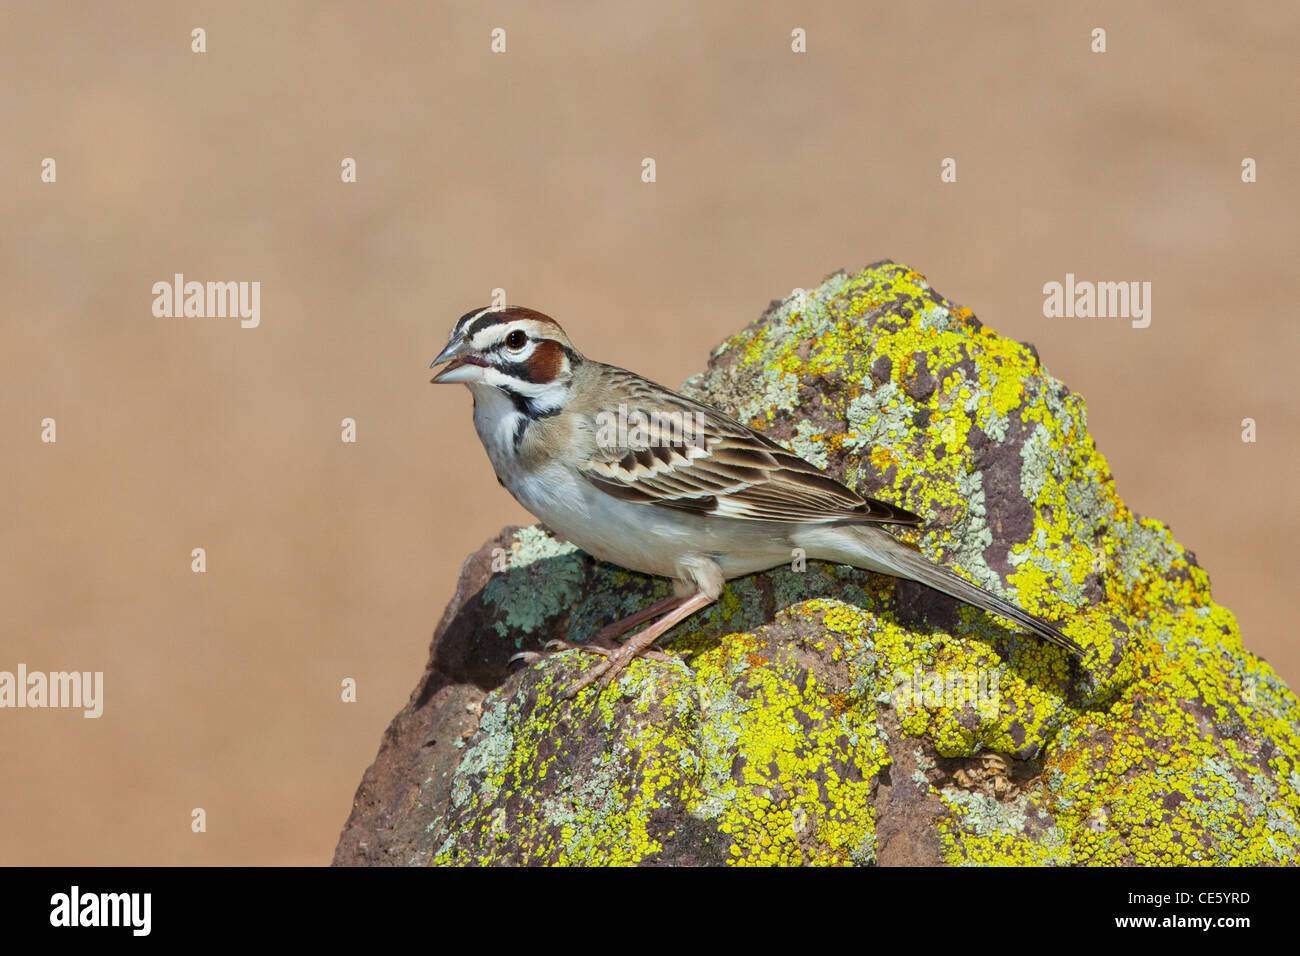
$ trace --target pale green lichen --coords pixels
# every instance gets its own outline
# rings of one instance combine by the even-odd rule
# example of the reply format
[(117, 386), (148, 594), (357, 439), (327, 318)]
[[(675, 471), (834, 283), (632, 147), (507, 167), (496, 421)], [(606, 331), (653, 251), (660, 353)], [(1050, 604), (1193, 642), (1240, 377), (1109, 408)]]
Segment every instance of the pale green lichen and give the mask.
[(810, 422), (802, 421), (796, 425), (796, 433), (790, 442), (790, 449), (802, 458), (820, 468), (826, 469), (828, 462), (828, 453), (824, 443), (825, 436)]
[[(990, 795), (949, 787), (942, 791), (942, 799), (954, 812), (954, 817), (941, 822), (940, 829), (945, 838), (963, 850), (962, 859), (953, 861), (968, 865), (1056, 865), (1070, 862), (1069, 846), (1062, 832), (1027, 793), (1008, 800), (999, 800)], [(1035, 839), (1025, 839), (1026, 832), (1039, 831)]]
[(1038, 423), (1025, 442), (1021, 452), (1023, 462), (1020, 481), (1022, 493), (1027, 500), (1037, 503), (1047, 480), (1047, 473), (1056, 457), (1051, 452), (1051, 443), (1048, 430), (1042, 423)]
[(579, 603), (586, 577), (581, 556), (573, 544), (557, 540), (535, 525), (516, 530), (508, 551), (500, 557), (503, 565), (486, 584), (482, 592), (484, 602), (501, 612), (493, 626), (504, 637), (513, 631), (520, 638), (537, 630), (549, 619)]
[(848, 418), (849, 430), (843, 439), (842, 447), (852, 450), (880, 447), (886, 449), (908, 435), (910, 430), (908, 417), (897, 386), (892, 382), (887, 382), (876, 390), (864, 393), (848, 403)]

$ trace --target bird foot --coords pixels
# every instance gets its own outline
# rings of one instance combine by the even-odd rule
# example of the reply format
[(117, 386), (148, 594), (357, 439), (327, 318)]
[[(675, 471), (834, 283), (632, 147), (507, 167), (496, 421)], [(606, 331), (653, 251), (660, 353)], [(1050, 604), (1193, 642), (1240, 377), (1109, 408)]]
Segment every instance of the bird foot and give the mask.
[(607, 657), (616, 652), (617, 648), (612, 648), (591, 643), (576, 644), (557, 639), (546, 642), (541, 650), (521, 651), (511, 656), (508, 661), (508, 665), (512, 665), (518, 662), (528, 665), (534, 664), (544, 660), (554, 653), (567, 650), (576, 650), (596, 654)]
[[(670, 598), (609, 627), (619, 627), (621, 633), (629, 629), (629, 622), (641, 623), (655, 613), (668, 612), (643, 630), (633, 635), (620, 647), (612, 648), (596, 643), (573, 645), (560, 641), (549, 642), (545, 648), (577, 649), (599, 654), (605, 658), (562, 692), (561, 699), (571, 700), (582, 690), (598, 680), (604, 688), (636, 657), (642, 656), (659, 661), (671, 660), (671, 656), (651, 647), (657, 638), (677, 623), (717, 599), (698, 591), (695, 595), (685, 598)], [(542, 655), (537, 652), (522, 652), (513, 658), (538, 660)], [(596, 635), (597, 639), (607, 635), (608, 629), (603, 629)]]
[(561, 694), (561, 699), (571, 700), (583, 689), (598, 681), (602, 689), (608, 687), (633, 659), (638, 657), (659, 662), (672, 662), (676, 657), (656, 648), (652, 648), (643, 643), (633, 640), (615, 650), (594, 647), (584, 648), (600, 654), (606, 658), (588, 670)]
[[(541, 650), (521, 651), (511, 656), (508, 661), (508, 666), (518, 662), (527, 665), (534, 664), (546, 659), (553, 654), (567, 650), (575, 650), (602, 656), (608, 659), (613, 657), (624, 648), (620, 646), (609, 647), (593, 643), (573, 643), (558, 639), (547, 642)], [(653, 648), (642, 652), (641, 657), (662, 662), (672, 661), (673, 656)]]
[(606, 655), (606, 659), (587, 670), (582, 676), (563, 691), (560, 699), (571, 700), (582, 690), (599, 680), (602, 690), (629, 664), (635, 654), (626, 652), (630, 649), (626, 646), (617, 651)]

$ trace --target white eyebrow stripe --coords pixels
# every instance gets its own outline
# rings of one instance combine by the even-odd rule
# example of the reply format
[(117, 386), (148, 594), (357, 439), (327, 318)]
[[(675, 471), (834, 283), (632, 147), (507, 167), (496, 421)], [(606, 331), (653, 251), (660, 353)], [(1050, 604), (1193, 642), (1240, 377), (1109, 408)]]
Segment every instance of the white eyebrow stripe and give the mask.
[(453, 337), (461, 333), (462, 330), (488, 313), (496, 310), (495, 306), (489, 306), (476, 313), (466, 315), (458, 322), (453, 330)]
[(508, 322), (492, 324), (474, 334), (470, 341), (473, 346), (481, 351), (486, 351), (496, 345), (502, 344), (512, 331), (520, 330), (525, 333), (531, 346), (525, 356), (530, 355), (540, 342), (549, 339), (550, 328), (544, 324), (527, 318), (512, 320)]
[(471, 345), (481, 351), (487, 351), (494, 345), (504, 340), (508, 327), (500, 325), (492, 325), (481, 330), (470, 339)]

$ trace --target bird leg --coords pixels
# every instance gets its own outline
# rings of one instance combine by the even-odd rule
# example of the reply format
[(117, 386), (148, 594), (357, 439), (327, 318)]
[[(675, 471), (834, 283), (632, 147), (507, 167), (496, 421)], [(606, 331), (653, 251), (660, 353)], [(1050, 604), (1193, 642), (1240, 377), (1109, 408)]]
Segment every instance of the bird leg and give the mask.
[(617, 638), (643, 623), (675, 609), (688, 599), (683, 596), (673, 595), (628, 616), (603, 627), (593, 635), (588, 643), (608, 648), (618, 646), (613, 643)]
[[(606, 659), (590, 669), (563, 693), (563, 699), (572, 699), (583, 689), (600, 678), (602, 687), (607, 685), (637, 656), (645, 652), (656, 639), (676, 624), (717, 599), (701, 592), (685, 599), (675, 598), (660, 603), (676, 602), (676, 607), (657, 621), (636, 634), (616, 651), (603, 652)], [(650, 616), (647, 612), (660, 610), (658, 604), (633, 616), (644, 620)]]
[(542, 651), (522, 651), (513, 655), (507, 663), (512, 664), (518, 661), (531, 664), (543, 659), (548, 653), (573, 649), (597, 654), (608, 657), (621, 648), (615, 641), (621, 635), (645, 622), (674, 609), (687, 600), (685, 596), (673, 595), (601, 628), (586, 643), (576, 644), (559, 639), (548, 641)]

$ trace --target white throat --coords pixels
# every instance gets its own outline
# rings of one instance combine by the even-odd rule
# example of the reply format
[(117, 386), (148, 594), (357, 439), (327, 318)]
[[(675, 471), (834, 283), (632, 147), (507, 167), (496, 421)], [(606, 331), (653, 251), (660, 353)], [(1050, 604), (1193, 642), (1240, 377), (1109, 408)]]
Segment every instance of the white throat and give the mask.
[(497, 388), (483, 383), (473, 383), (468, 386), (474, 398), (473, 420), (476, 430), (494, 465), (501, 471), (501, 460), (514, 456), (514, 436), (521, 423), (526, 422), (526, 416), (520, 412), (510, 397)]

